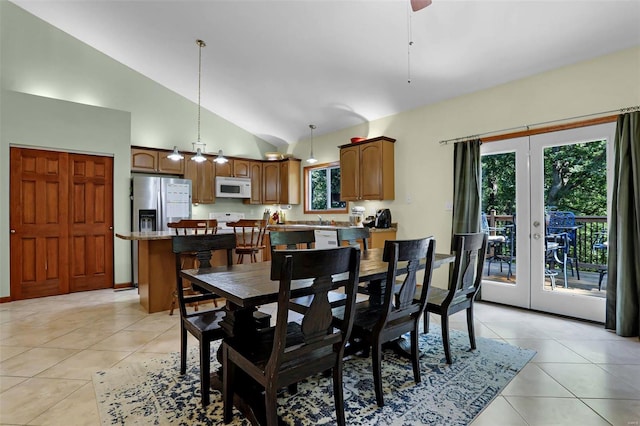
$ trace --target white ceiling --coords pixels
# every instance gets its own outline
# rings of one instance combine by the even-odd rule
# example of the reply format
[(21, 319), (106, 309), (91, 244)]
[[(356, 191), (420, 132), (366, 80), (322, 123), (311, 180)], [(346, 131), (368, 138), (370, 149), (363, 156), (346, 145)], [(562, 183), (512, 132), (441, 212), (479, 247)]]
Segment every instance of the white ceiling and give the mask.
[[(208, 43), (202, 51), (202, 106), (269, 142), (280, 146), (309, 137), (309, 123), (317, 124), (316, 136), (482, 89), (640, 44), (640, 1), (591, 0), (547, 1), (434, 0), (430, 7), (410, 13), (409, 0), (199, 0), (83, 0), (11, 0), (24, 9), (183, 96), (197, 102), (198, 38)], [(409, 50), (409, 32), (414, 43)]]

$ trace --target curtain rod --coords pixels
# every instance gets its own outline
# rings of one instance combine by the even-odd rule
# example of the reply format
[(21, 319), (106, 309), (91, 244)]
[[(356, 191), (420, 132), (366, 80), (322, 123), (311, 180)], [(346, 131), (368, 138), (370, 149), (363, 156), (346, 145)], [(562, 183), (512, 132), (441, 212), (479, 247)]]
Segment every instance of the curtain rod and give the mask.
[(463, 142), (474, 139), (493, 134), (501, 134), (517, 130), (529, 130), (533, 127), (551, 124), (565, 121), (574, 120), (619, 112), (620, 114), (629, 112), (640, 111), (640, 106), (632, 106), (618, 109), (572, 117), (541, 122), (527, 125), (523, 125), (499, 130), (492, 131), (445, 140), (441, 140), (438, 144), (445, 145), (451, 142), (456, 143)]

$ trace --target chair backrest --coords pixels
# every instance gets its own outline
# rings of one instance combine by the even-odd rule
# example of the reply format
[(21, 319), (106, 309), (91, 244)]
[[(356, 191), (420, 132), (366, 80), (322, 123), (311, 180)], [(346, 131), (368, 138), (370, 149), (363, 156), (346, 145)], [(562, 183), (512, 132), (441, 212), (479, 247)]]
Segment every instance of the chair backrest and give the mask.
[(576, 225), (576, 218), (574, 213), (569, 211), (550, 211), (549, 214), (549, 218), (547, 226), (547, 233), (551, 234), (555, 234), (565, 232), (569, 234), (570, 238), (575, 238), (576, 231), (574, 230), (567, 231), (563, 227)]
[[(352, 328), (359, 274), (360, 247), (346, 246), (337, 248), (301, 250), (275, 250), (271, 267), (271, 279), (280, 281), (277, 314), (273, 347), (266, 369), (272, 368), (276, 370), (284, 363), (291, 360), (303, 360), (323, 353), (323, 347), (341, 357)], [(303, 316), (301, 324), (302, 342), (286, 342), (289, 305), (292, 283), (299, 280), (314, 281), (308, 291), (313, 295), (313, 300), (309, 308)], [(333, 275), (342, 274), (338, 279), (344, 280), (346, 272), (348, 277), (342, 286), (347, 297), (344, 320), (337, 329), (332, 326), (332, 313), (327, 294), (334, 286)]]
[(182, 278), (180, 275), (182, 255), (186, 253), (196, 253), (196, 257), (199, 262), (199, 268), (207, 268), (212, 266), (210, 262), (213, 250), (226, 250), (227, 260), (227, 266), (233, 265), (233, 251), (236, 246), (236, 237), (232, 234), (207, 234), (205, 235), (198, 235), (176, 236), (172, 237), (172, 250), (175, 255), (176, 282), (180, 312), (183, 317), (187, 316), (186, 308), (186, 304), (183, 292)]
[(338, 244), (341, 245), (346, 240), (349, 244), (362, 243), (362, 247), (364, 251), (368, 251), (368, 239), (370, 236), (370, 229), (367, 227), (355, 227), (351, 228), (339, 228), (337, 231), (337, 236)]
[(270, 231), (269, 236), (272, 252), (277, 249), (278, 246), (286, 246), (286, 249), (296, 249), (300, 245), (304, 245), (304, 248), (311, 249), (315, 240), (315, 235), (313, 230), (300, 230), (296, 231)]
[(235, 222), (228, 222), (226, 226), (232, 226), (237, 238), (237, 247), (260, 247), (264, 245), (264, 238), (267, 224), (267, 220), (259, 219), (241, 219)]
[(479, 233), (468, 233), (454, 234), (453, 239), (453, 250), (456, 256), (450, 273), (449, 292), (442, 305), (446, 305), (464, 302), (474, 298), (480, 287), (488, 238), (487, 234), (481, 232)]
[[(392, 285), (385, 285), (385, 292), (383, 300), (383, 313), (378, 322), (376, 329), (380, 330), (391, 322), (395, 322), (403, 318), (407, 321), (413, 320), (417, 321), (424, 310), (429, 293), (435, 255), (435, 239), (431, 237), (412, 240), (386, 240), (383, 255), (383, 261), (388, 262), (386, 282)], [(425, 269), (422, 284), (421, 295), (419, 299), (414, 298), (418, 287), (417, 274), (421, 262), (425, 262)], [(407, 271), (399, 288), (396, 284), (398, 280), (398, 262), (407, 262)]]
[(218, 223), (216, 219), (183, 219), (177, 222), (171, 222), (167, 224), (168, 228), (175, 229), (175, 235), (206, 234), (216, 234)]

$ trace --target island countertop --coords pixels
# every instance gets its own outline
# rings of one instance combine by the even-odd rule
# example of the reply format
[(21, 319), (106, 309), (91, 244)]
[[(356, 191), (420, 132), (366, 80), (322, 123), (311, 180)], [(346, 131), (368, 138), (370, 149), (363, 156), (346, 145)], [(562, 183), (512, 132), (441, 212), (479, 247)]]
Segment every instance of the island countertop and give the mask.
[[(285, 223), (283, 224), (276, 224), (268, 225), (267, 228), (268, 231), (285, 231), (308, 230), (334, 230), (341, 229), (350, 228), (350, 226), (341, 224), (335, 225), (323, 225), (304, 223)], [(371, 233), (387, 232), (391, 231), (396, 232), (397, 230), (396, 224), (394, 224), (389, 228), (369, 228)]]

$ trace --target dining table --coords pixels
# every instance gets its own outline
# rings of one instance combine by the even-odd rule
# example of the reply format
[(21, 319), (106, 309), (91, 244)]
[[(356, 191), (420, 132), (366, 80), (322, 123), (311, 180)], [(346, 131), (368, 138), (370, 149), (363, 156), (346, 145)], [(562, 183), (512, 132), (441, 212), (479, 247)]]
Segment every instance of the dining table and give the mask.
[[(180, 275), (194, 284), (225, 299), (225, 315), (220, 324), (226, 335), (225, 339), (240, 349), (254, 352), (261, 350), (267, 355), (271, 350), (271, 342), (264, 339), (264, 322), (255, 321), (258, 307), (278, 301), (279, 281), (271, 279), (271, 261), (262, 262), (205, 268), (181, 270)], [(359, 283), (365, 286), (370, 297), (381, 297), (389, 263), (383, 261), (383, 248), (374, 248), (361, 252)], [(264, 400), (259, 389), (251, 384), (246, 377), (238, 373), (235, 378), (243, 383), (234, 387), (238, 390), (234, 398), (234, 404), (253, 425), (264, 424)], [(291, 286), (291, 298), (309, 295), (313, 279), (294, 281)], [(455, 261), (455, 254), (436, 253), (433, 266), (436, 268)], [(212, 388), (222, 391), (222, 371), (212, 372), (211, 382)], [(334, 286), (339, 287), (348, 278), (346, 273), (333, 276)], [(407, 262), (398, 262), (398, 274), (406, 273)], [(219, 348), (217, 358), (221, 362), (221, 352)], [(425, 263), (421, 263), (420, 268), (424, 269)]]

